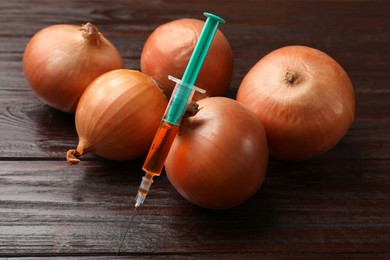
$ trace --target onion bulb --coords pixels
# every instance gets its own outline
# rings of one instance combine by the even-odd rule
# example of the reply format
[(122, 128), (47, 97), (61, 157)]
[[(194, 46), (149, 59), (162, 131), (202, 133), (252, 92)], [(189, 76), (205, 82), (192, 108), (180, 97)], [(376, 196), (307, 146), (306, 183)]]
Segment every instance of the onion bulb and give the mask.
[(141, 156), (147, 152), (160, 122), (167, 105), (167, 101), (162, 91), (150, 77), (138, 71), (123, 69), (118, 69), (106, 73), (100, 76), (89, 85), (80, 99), (75, 115), (75, 122), (79, 140), (78, 145), (76, 149), (72, 149), (67, 152), (67, 161), (71, 163), (76, 163), (80, 160), (76, 158), (88, 152), (92, 152), (104, 158), (115, 160), (127, 160), (134, 159)]
[(61, 111), (74, 113), (79, 99), (85, 89), (95, 78), (104, 73), (111, 70), (123, 68), (123, 62), (117, 50), (98, 30), (93, 24), (88, 23), (80, 27), (76, 26), (63, 24), (50, 26), (43, 29), (34, 35), (26, 46), (23, 58), (23, 65), (25, 77), (32, 89), (39, 98), (50, 106)]
[(276, 50), (268, 54), (255, 64), (247, 74), (239, 87), (236, 99), (257, 114), (258, 119), (263, 123), (267, 134), (270, 154), (274, 157), (286, 160), (302, 160), (321, 155), (336, 145), (345, 135), (354, 119), (355, 107), (354, 93), (351, 81), (342, 67), (332, 58), (323, 52), (309, 47), (301, 46), (288, 46)]
[(184, 119), (180, 128), (180, 133), (176, 137), (166, 160), (165, 170), (170, 182), (181, 195), (190, 202), (201, 207), (213, 209), (226, 209), (240, 204), (252, 197), (260, 188), (265, 177), (268, 163), (268, 150), (265, 132), (261, 122), (256, 118), (255, 114), (233, 99), (222, 97), (210, 97), (198, 101), (200, 109), (195, 116)]
[[(176, 84), (168, 79), (168, 74), (177, 78), (182, 78), (183, 75), (200, 34), (204, 25), (203, 21), (195, 19), (179, 19), (161, 25), (154, 30), (145, 43), (141, 56), (141, 71), (146, 74), (151, 76), (158, 82), (165, 92), (168, 98), (171, 94), (175, 85)], [(233, 67), (233, 57), (231, 48), (229, 42), (220, 30), (217, 31), (201, 69), (195, 85), (206, 90), (208, 96), (215, 96), (224, 94), (229, 87), (232, 75)]]

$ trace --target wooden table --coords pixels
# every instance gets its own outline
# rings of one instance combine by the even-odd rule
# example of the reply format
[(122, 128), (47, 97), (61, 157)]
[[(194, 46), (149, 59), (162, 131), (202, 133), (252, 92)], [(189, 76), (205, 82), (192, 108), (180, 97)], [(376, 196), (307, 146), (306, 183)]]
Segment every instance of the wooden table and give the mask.
[(260, 191), (249, 201), (233, 209), (221, 211), (205, 210), (189, 204), (172, 187), (165, 176), (157, 178), (146, 202), (138, 211), (122, 249), (122, 256), (146, 259), (287, 259), (305, 257), (315, 259), (344, 258), (390, 258), (390, 2), (366, 0), (356, 1), (337, 0), (311, 1), (207, 1), (152, 0), (148, 1), (114, 0), (55, 0), (51, 1), (1, 0), (0, 5), (0, 252), (0, 257), (114, 257), (133, 207), (133, 200), (140, 181), (142, 160), (121, 163), (104, 160), (92, 155), (86, 156), (79, 165), (68, 165), (65, 160), (65, 151), (76, 146), (77, 140), (73, 116), (56, 111), (41, 103), (26, 84), (22, 69), (22, 55), (27, 42), (36, 31), (53, 24), (64, 23), (79, 25), (91, 20), (116, 45), (123, 57), (127, 68), (139, 69), (139, 59), (143, 44), (155, 27), (171, 20), (186, 17), (204, 19), (203, 11), (217, 13), (228, 21), (219, 27), (228, 38), (233, 49), (235, 62), (234, 74), (228, 96), (233, 97), (244, 75), (262, 56), (279, 47), (296, 44), (312, 46), (328, 53), (344, 67), (353, 82), (356, 95), (356, 119), (347, 135), (334, 149), (315, 159), (299, 162), (285, 162), (271, 159), (266, 180)]

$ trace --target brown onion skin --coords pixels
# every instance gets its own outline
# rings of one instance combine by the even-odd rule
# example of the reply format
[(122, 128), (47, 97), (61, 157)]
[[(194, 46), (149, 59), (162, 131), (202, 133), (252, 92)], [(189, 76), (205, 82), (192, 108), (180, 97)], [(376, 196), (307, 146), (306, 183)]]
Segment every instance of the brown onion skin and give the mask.
[[(195, 19), (178, 19), (161, 25), (153, 31), (145, 43), (141, 56), (141, 71), (146, 74), (152, 76), (160, 85), (164, 90), (167, 96), (171, 96), (175, 83), (168, 79), (168, 74), (177, 78), (182, 78), (184, 72), (200, 34), (204, 25), (203, 21)], [(221, 31), (218, 29), (211, 45), (200, 72), (195, 85), (206, 90), (208, 96), (216, 96), (223, 95), (227, 90), (231, 81), (233, 70), (233, 54), (229, 43), (227, 39)]]
[(260, 188), (265, 178), (268, 162), (268, 150), (266, 136), (263, 126), (253, 113), (234, 100), (222, 97), (210, 97), (198, 101), (200, 109), (195, 116), (184, 119), (180, 128), (180, 134), (176, 137), (166, 160), (165, 170), (170, 182), (179, 193), (190, 202), (201, 207), (212, 209), (226, 209), (239, 205), (253, 196)]
[(167, 101), (162, 91), (150, 77), (138, 71), (125, 69), (120, 69), (105, 73), (91, 83), (82, 96), (76, 110), (75, 120), (79, 141), (77, 148), (68, 152), (67, 157), (68, 162), (73, 163), (80, 161), (76, 158), (88, 152), (91, 152), (107, 159), (120, 161), (136, 159), (145, 154), (149, 148), (167, 105)]
[(124, 67), (123, 62), (117, 49), (100, 33), (93, 31), (90, 35), (86, 36), (85, 32), (81, 29), (88, 25), (88, 30), (98, 30), (92, 24), (88, 23), (82, 27), (72, 25), (62, 24), (49, 26), (41, 30), (34, 35), (26, 46), (23, 58), (23, 67), (25, 76), (30, 86), (35, 93), (43, 102), (60, 111), (74, 113), (79, 99), (87, 86), (96, 78), (100, 75), (110, 70), (119, 69)]
[(254, 65), (244, 78), (238, 90), (236, 99), (257, 114), (258, 119), (263, 123), (267, 134), (270, 154), (276, 158), (284, 160), (305, 160), (321, 155), (333, 147), (344, 137), (353, 121), (355, 112), (355, 98), (351, 81), (344, 69), (332, 58), (323, 52), (316, 49), (304, 46), (287, 46), (269, 53)]

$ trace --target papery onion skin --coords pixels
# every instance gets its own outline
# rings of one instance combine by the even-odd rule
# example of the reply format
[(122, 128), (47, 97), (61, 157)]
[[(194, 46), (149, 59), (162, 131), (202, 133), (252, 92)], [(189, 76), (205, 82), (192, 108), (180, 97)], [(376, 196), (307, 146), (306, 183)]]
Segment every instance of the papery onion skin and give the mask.
[(180, 130), (180, 134), (176, 137), (166, 160), (165, 170), (170, 182), (179, 193), (190, 202), (201, 207), (212, 209), (224, 209), (236, 206), (251, 198), (260, 188), (265, 178), (268, 162), (268, 150), (266, 136), (263, 126), (253, 113), (234, 100), (222, 97), (212, 97), (198, 101), (200, 109), (196, 115), (183, 120)]
[[(168, 79), (168, 74), (177, 78), (182, 78), (194, 48), (204, 25), (203, 21), (195, 19), (179, 19), (160, 25), (149, 37), (145, 43), (141, 56), (141, 71), (146, 74), (151, 76), (162, 86), (168, 98), (171, 94), (175, 85), (176, 84)], [(208, 96), (216, 96), (223, 95), (227, 90), (231, 81), (233, 70), (233, 54), (229, 43), (227, 39), (221, 31), (217, 31), (201, 69), (195, 85), (206, 90)]]
[(236, 99), (255, 112), (263, 124), (267, 134), (270, 154), (274, 157), (284, 160), (304, 160), (318, 156), (326, 152), (336, 145), (345, 135), (353, 122), (355, 113), (355, 98), (352, 83), (346, 72), (335, 60), (325, 53), (314, 48), (303, 46), (286, 46), (271, 52), (254, 65), (244, 78), (238, 90)]
[(94, 25), (88, 23), (80, 27), (66, 24), (52, 25), (41, 30), (34, 35), (26, 46), (23, 58), (23, 67), (25, 76), (30, 86), (35, 93), (43, 102), (60, 111), (74, 113), (79, 99), (85, 89), (95, 78), (104, 73), (111, 70), (123, 68), (124, 64), (118, 51), (98, 30)]
[(167, 100), (161, 89), (157, 85), (150, 77), (138, 71), (125, 69), (120, 69), (105, 73), (91, 83), (82, 96), (78, 105), (75, 116), (76, 129), (78, 134), (79, 140), (78, 147), (67, 152), (67, 162), (76, 163), (80, 160), (76, 158), (88, 152), (91, 152), (107, 159), (120, 161), (135, 159), (145, 154), (149, 148), (167, 105)]

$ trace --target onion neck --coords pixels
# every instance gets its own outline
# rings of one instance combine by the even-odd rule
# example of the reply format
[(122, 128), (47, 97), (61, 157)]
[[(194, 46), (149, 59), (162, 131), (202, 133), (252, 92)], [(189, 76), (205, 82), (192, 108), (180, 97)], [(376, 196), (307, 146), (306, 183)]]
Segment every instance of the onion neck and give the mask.
[(81, 26), (82, 36), (85, 38), (83, 39), (89, 40), (87, 41), (91, 44), (97, 45), (95, 46), (100, 47), (102, 43), (101, 40), (101, 34), (96, 26), (89, 22)]

